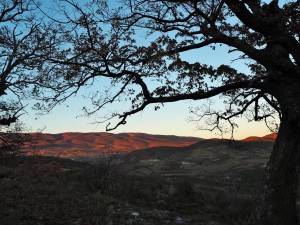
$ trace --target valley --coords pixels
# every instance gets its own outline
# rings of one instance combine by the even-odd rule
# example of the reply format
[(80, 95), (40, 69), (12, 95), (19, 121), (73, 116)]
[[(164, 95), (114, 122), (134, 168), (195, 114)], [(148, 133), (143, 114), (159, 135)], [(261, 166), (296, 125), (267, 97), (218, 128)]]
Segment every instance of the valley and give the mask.
[[(262, 137), (250, 137), (239, 141), (141, 134), (91, 134), (69, 133), (71, 134), (45, 135), (35, 144), (40, 148), (34, 155), (1, 160), (0, 177), (1, 205), (1, 224), (50, 224), (64, 224), (145, 225), (170, 224), (203, 225), (212, 224), (217, 225), (246, 224), (248, 218), (251, 213), (261, 187), (262, 176), (276, 135), (272, 134)], [(146, 148), (130, 150), (130, 146), (138, 146), (133, 143), (138, 143)], [(119, 151), (115, 150), (121, 143), (127, 150)], [(102, 147), (104, 143), (109, 149), (114, 151), (104, 151)], [(66, 148), (59, 157), (58, 150)]]

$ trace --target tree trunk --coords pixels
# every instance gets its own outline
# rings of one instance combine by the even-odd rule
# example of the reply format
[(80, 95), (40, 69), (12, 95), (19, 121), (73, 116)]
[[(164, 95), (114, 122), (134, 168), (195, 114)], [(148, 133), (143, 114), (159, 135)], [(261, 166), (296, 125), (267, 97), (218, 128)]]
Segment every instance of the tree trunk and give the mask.
[(265, 172), (261, 196), (257, 205), (251, 217), (250, 222), (251, 225), (298, 225), (298, 222), (296, 208), (296, 203), (299, 167), (300, 151), (300, 119), (292, 120), (286, 116), (282, 118), (279, 131), (267, 166)]

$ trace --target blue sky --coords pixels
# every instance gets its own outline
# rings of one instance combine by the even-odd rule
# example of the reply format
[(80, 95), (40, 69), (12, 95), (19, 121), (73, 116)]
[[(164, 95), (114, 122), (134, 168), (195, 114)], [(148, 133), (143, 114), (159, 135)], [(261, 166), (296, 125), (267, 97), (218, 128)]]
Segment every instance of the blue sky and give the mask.
[[(189, 115), (189, 107), (194, 106), (200, 106), (206, 103), (206, 99), (202, 101), (184, 101), (165, 104), (160, 110), (155, 111), (153, 106), (151, 105), (142, 112), (132, 116), (127, 120), (127, 124), (120, 127), (112, 133), (131, 132), (139, 132), (155, 134), (175, 135), (184, 136), (193, 136), (205, 138), (221, 137), (218, 133), (198, 130), (195, 124), (187, 121)], [(100, 120), (94, 117), (88, 118), (84, 117), (81, 110), (83, 106), (89, 105), (89, 100), (82, 97), (91, 91), (102, 87), (96, 84), (92, 89), (82, 90), (74, 97), (72, 97), (63, 104), (56, 107), (52, 112), (47, 115), (40, 116), (29, 110), (27, 115), (22, 116), (22, 121), (31, 126), (33, 131), (43, 128), (45, 133), (78, 132), (105, 132), (106, 123), (101, 124), (95, 123)], [(198, 60), (204, 63), (211, 64), (216, 66), (223, 63), (228, 63), (242, 71), (249, 70), (241, 63), (237, 62), (231, 63), (230, 60), (236, 56), (227, 54), (226, 48), (213, 51), (207, 49), (203, 49), (199, 51), (193, 51), (183, 57), (192, 60)], [(246, 119), (238, 119), (239, 128), (235, 130), (234, 137), (240, 139), (253, 135), (258, 136), (262, 136), (270, 132), (262, 122), (256, 122), (248, 123)], [(214, 100), (216, 107), (222, 103), (218, 96)], [(113, 107), (122, 109), (125, 105), (120, 103), (113, 106)], [(106, 113), (105, 108), (101, 113)]]
[[(191, 106), (199, 106), (206, 102), (205, 101), (185, 101), (174, 103), (165, 104), (160, 110), (155, 111), (154, 106), (150, 106), (142, 112), (132, 116), (127, 120), (127, 124), (118, 128), (114, 133), (129, 132), (139, 132), (155, 134), (162, 134), (186, 136), (195, 136), (204, 138), (221, 137), (214, 132), (210, 132), (198, 130), (195, 124), (187, 122), (187, 118), (190, 116), (188, 108)], [(36, 113), (27, 108), (28, 114), (22, 116), (21, 120), (26, 124), (31, 127), (33, 132), (39, 129), (44, 129), (44, 133), (79, 132), (105, 132), (106, 123), (102, 124), (94, 123), (98, 120), (95, 117), (89, 118), (82, 116), (83, 112), (81, 111), (82, 107), (89, 104), (88, 100), (82, 97), (92, 90), (87, 89), (79, 92), (76, 97), (72, 97), (62, 105), (56, 107), (52, 112), (47, 115), (42, 116), (36, 115)], [(228, 54), (228, 48), (224, 46), (213, 51), (209, 48), (188, 52), (183, 54), (183, 58), (190, 61), (198, 61), (215, 66), (222, 64), (229, 64), (242, 72), (248, 72), (248, 68), (243, 63), (238, 61), (231, 63), (231, 60), (236, 58), (238, 55)], [(237, 128), (234, 135), (237, 140), (252, 135), (261, 136), (270, 133), (263, 123), (254, 122), (248, 123), (246, 119), (238, 119), (239, 128)], [(217, 106), (222, 103), (217, 97), (215, 100)], [(119, 104), (112, 107), (123, 108), (124, 104)], [(99, 84), (91, 88), (95, 89), (99, 88)]]

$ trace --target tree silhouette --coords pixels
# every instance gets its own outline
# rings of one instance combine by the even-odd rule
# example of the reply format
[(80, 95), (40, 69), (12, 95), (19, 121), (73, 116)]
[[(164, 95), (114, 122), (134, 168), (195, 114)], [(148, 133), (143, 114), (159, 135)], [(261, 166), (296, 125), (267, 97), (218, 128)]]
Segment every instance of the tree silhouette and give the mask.
[(0, 155), (13, 155), (21, 153), (20, 148), (24, 142), (29, 141), (29, 136), (19, 133), (27, 131), (23, 129), (18, 122), (18, 118), (25, 113), (25, 108), (24, 101), (32, 99), (43, 100), (43, 96), (45, 89), (50, 90), (51, 77), (47, 73), (46, 68), (50, 68), (51, 58), (61, 42), (59, 38), (60, 26), (56, 26), (44, 16), (40, 9), (40, 4), (34, 0), (2, 0), (0, 3), (0, 132)]
[[(107, 119), (120, 119), (115, 125), (108, 124), (107, 130), (112, 130), (125, 123), (128, 117), (143, 110), (149, 105), (154, 104), (156, 110), (164, 103), (185, 100), (197, 100), (206, 99), (219, 95), (224, 96), (226, 106), (224, 111), (204, 111), (200, 116), (210, 118), (210, 129), (221, 129), (222, 120), (229, 122), (230, 127), (234, 128), (235, 124), (233, 119), (250, 111), (250, 120), (266, 120), (278, 114), (280, 124), (277, 138), (265, 172), (263, 187), (259, 202), (250, 220), (251, 224), (263, 225), (270, 224), (298, 224), (296, 210), (296, 200), (300, 153), (300, 42), (300, 1), (289, 1), (282, 5), (274, 0), (269, 3), (258, 0), (189, 0), (185, 1), (171, 0), (125, 0), (117, 7), (110, 9), (105, 1), (91, 1), (85, 5), (79, 4), (72, 0), (64, 1), (75, 10), (72, 16), (66, 13), (69, 27), (73, 29), (67, 35), (71, 47), (63, 52), (68, 60), (58, 59), (54, 62), (60, 64), (65, 70), (64, 76), (57, 80), (57, 85), (64, 83), (75, 93), (82, 86), (91, 85), (100, 77), (111, 80), (111, 86), (102, 93), (96, 92), (91, 98), (95, 108), (85, 110), (88, 115), (96, 113), (108, 104), (122, 100), (126, 100), (131, 104), (128, 110), (112, 113)], [(222, 65), (215, 67), (198, 62), (191, 62), (184, 60), (183, 53), (204, 48), (216, 49), (221, 45), (227, 46), (228, 54), (239, 54), (235, 59), (246, 64), (250, 72), (242, 72), (228, 65)], [(139, 36), (149, 36), (149, 41), (144, 42)]]
[(28, 145), (34, 141), (35, 137), (29, 134), (27, 129), (26, 128), (22, 123), (18, 122), (14, 123), (10, 126), (1, 126), (0, 135), (0, 161), (5, 160), (10, 157), (15, 156), (19, 156), (24, 155), (28, 153), (33, 153), (33, 151), (29, 152), (23, 149), (22, 147), (27, 143)]
[(47, 24), (39, 10), (39, 6), (38, 1), (28, 0), (4, 0), (0, 2), (0, 98), (0, 125), (9, 126), (17, 121), (18, 117), (23, 113), (24, 106), (21, 100), (40, 97), (41, 87), (46, 87), (50, 78), (45, 73), (41, 73), (43, 66), (55, 50), (58, 43), (57, 32), (59, 32), (59, 27)]

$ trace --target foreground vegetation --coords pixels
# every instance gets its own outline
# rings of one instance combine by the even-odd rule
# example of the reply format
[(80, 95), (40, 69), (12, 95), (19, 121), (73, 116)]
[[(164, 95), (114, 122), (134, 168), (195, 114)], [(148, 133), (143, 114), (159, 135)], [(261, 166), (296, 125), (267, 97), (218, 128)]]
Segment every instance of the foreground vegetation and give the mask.
[(172, 179), (153, 174), (142, 176), (137, 174), (133, 171), (124, 173), (124, 168), (121, 169), (115, 161), (110, 158), (99, 158), (94, 165), (60, 158), (33, 156), (31, 157), (17, 157), (2, 159), (0, 169), (0, 224), (11, 225), (25, 225), (82, 224), (86, 225), (93, 224), (109, 225), (122, 224), (142, 225), (153, 224), (187, 224), (191, 225), (202, 224), (243, 224), (251, 213), (254, 205), (255, 195), (242, 194), (239, 190), (243, 190), (242, 185), (234, 187), (223, 182), (215, 182), (207, 180), (199, 180), (187, 177), (173, 177)]

